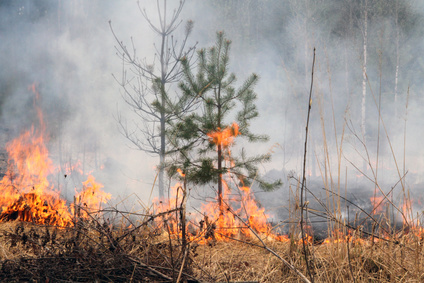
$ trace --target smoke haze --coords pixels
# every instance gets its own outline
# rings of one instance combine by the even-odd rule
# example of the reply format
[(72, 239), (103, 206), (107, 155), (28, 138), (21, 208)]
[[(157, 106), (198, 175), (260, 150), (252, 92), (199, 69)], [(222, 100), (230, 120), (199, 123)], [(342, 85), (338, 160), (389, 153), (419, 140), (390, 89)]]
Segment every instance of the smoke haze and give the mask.
[[(285, 185), (273, 193), (258, 193), (259, 199), (269, 207), (278, 209), (287, 199), (288, 184), (293, 181), (285, 181), (290, 170), (298, 177), (301, 172), (313, 51), (316, 47), (316, 66), (307, 161), (310, 186), (323, 187), (323, 182), (347, 184), (353, 194), (371, 196), (375, 185), (359, 174), (375, 175), (378, 148), (378, 178), (386, 189), (395, 184), (404, 173), (408, 170), (407, 185), (418, 199), (421, 194), (424, 162), (421, 142), (424, 138), (422, 106), (424, 55), (423, 1), (400, 1), (398, 25), (395, 20), (393, 6), (376, 0), (371, 1), (368, 28), (366, 102), (366, 149), (361, 142), (364, 26), (360, 1), (186, 1), (180, 19), (195, 21), (189, 44), (206, 49), (214, 44), (216, 31), (224, 30), (232, 43), (230, 68), (241, 82), (254, 71), (261, 77), (255, 90), (258, 95), (257, 104), (260, 116), (252, 125), (252, 132), (270, 135), (269, 143), (251, 145), (239, 140), (238, 146), (254, 152), (273, 152), (272, 162), (261, 167), (262, 173), (284, 181)], [(144, 202), (148, 202), (156, 174), (157, 158), (136, 150), (119, 132), (116, 119), (119, 114), (131, 122), (136, 118), (121, 97), (121, 89), (112, 76), (121, 77), (122, 63), (116, 55), (116, 42), (109, 27), (109, 19), (117, 36), (127, 45), (134, 40), (138, 56), (152, 63), (158, 39), (141, 14), (135, 1), (22, 1), (0, 1), (0, 90), (2, 143), (7, 142), (36, 121), (33, 106), (33, 95), (28, 89), (29, 84), (36, 83), (41, 95), (41, 104), (51, 137), (49, 145), (53, 160), (63, 168), (80, 159), (84, 173), (91, 172), (114, 196), (124, 198), (134, 193)], [(78, 177), (63, 179), (59, 175), (58, 182), (67, 198), (83, 180)], [(157, 18), (156, 1), (139, 1), (154, 22)], [(374, 168), (364, 168), (362, 156), (368, 156)], [(183, 36), (183, 23), (174, 36)], [(397, 64), (399, 69), (397, 86), (395, 82)], [(382, 122), (378, 122), (379, 100)], [(339, 164), (337, 152), (343, 146)], [(169, 3), (171, 12), (176, 2)]]

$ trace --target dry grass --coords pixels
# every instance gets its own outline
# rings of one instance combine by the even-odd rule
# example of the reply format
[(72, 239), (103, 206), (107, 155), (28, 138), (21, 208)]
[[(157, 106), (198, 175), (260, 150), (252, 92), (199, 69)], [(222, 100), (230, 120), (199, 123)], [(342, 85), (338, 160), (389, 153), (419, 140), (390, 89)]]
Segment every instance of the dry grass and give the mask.
[[(17, 282), (95, 282), (172, 282), (181, 266), (181, 249), (176, 243), (172, 248), (173, 256), (170, 256), (171, 251), (162, 236), (157, 235), (155, 229), (151, 229), (146, 226), (136, 230), (118, 228), (114, 225), (106, 225), (107, 221), (79, 221), (75, 227), (62, 228), (42, 226), (29, 223), (18, 222), (0, 223), (0, 282)], [(185, 268), (182, 278), (190, 278), (186, 273), (190, 268)]]
[[(402, 236), (399, 242), (379, 240), (373, 243), (371, 239), (353, 242), (344, 242), (328, 244), (310, 245), (310, 264), (315, 282), (420, 282), (424, 281), (423, 268), (423, 256), (421, 252), (423, 239), (413, 234)], [(241, 282), (245, 281), (264, 282), (303, 282), (300, 278), (288, 268), (284, 266), (280, 260), (262, 248), (238, 242), (230, 242), (226, 243), (219, 243), (214, 246), (199, 246), (193, 259), (196, 266), (194, 270), (198, 278), (212, 282)], [(282, 257), (286, 259), (303, 273), (307, 273), (301, 246), (297, 245), (293, 246), (288, 242), (271, 242), (266, 244)]]
[[(256, 282), (302, 282), (302, 279), (279, 259), (263, 247), (263, 243), (271, 250), (286, 260), (303, 274), (307, 274), (302, 247), (298, 240), (282, 242), (266, 239), (262, 242), (257, 239), (241, 239), (224, 242), (210, 242), (206, 244), (189, 243), (189, 252), (185, 260), (180, 242), (176, 239), (170, 240), (166, 233), (161, 234), (150, 226), (135, 230), (107, 226), (103, 223), (99, 228), (99, 222), (92, 221), (79, 224), (79, 228), (56, 228), (18, 222), (0, 223), (0, 281), (16, 282), (20, 281), (91, 282), (176, 282), (179, 274), (182, 269), (181, 282)], [(411, 231), (385, 239), (351, 237), (346, 241), (318, 244), (309, 243), (309, 263), (314, 282), (423, 282), (424, 260), (422, 250), (424, 234), (419, 231)]]
[[(285, 268), (277, 258), (262, 248), (239, 242), (221, 242), (212, 246), (208, 245), (204, 245), (197, 247), (193, 260), (194, 264), (193, 268), (200, 278), (214, 282), (243, 281), (274, 282), (281, 281)], [(284, 243), (275, 243), (272, 245), (282, 251), (287, 249), (288, 245)]]

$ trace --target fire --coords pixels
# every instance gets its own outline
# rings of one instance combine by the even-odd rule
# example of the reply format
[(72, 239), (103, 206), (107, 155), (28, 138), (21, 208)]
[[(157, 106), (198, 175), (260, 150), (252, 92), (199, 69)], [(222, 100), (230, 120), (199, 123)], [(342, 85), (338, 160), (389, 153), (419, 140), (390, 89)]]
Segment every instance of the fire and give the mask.
[(179, 168), (178, 167), (177, 171), (181, 177), (185, 177), (185, 175), (181, 169)]
[[(271, 226), (267, 221), (269, 215), (266, 214), (264, 208), (259, 208), (249, 187), (237, 187), (238, 195), (230, 194), (230, 189), (225, 181), (224, 186), (223, 198), (226, 208), (221, 216), (217, 202), (209, 202), (202, 204), (199, 215), (193, 219), (188, 220), (193, 226), (197, 226), (197, 231), (190, 238), (197, 239), (201, 242), (205, 242), (209, 240), (228, 241), (232, 238), (237, 238), (244, 237), (249, 238), (253, 236), (251, 229), (261, 235), (265, 234), (277, 240), (284, 241), (288, 240), (287, 236), (271, 235)], [(157, 214), (165, 212), (171, 212), (164, 215), (160, 225), (166, 223), (167, 227), (161, 227), (171, 234), (181, 236), (178, 212), (184, 200), (183, 187), (179, 182), (171, 188), (169, 199), (159, 201), (158, 199), (153, 200), (154, 206), (153, 213)], [(195, 237), (200, 235), (202, 237)]]
[[(227, 241), (232, 238), (249, 237), (253, 237), (255, 232), (260, 235), (265, 235), (274, 239), (284, 241), (289, 239), (285, 236), (275, 235), (271, 233), (271, 226), (267, 220), (270, 216), (266, 214), (265, 208), (259, 206), (253, 195), (250, 187), (234, 185), (230, 188), (232, 177), (231, 172), (228, 171), (223, 177), (222, 183), (223, 187), (221, 196), (222, 202), (222, 210), (218, 201), (212, 201), (202, 204), (199, 213), (195, 219), (190, 219), (192, 226), (197, 226), (197, 231), (191, 237), (208, 241), (209, 240)], [(154, 201), (155, 205), (154, 213), (168, 212), (173, 211), (164, 219), (167, 224), (166, 230), (173, 235), (180, 235), (178, 217), (174, 212), (182, 206), (184, 189), (180, 183), (171, 188), (169, 200)], [(234, 143), (234, 139), (240, 134), (238, 124), (234, 123), (230, 126), (207, 134), (210, 139), (210, 142), (220, 146), (223, 151), (223, 162), (232, 163), (229, 147)], [(182, 171), (178, 168), (178, 172), (182, 178), (186, 177)], [(237, 180), (243, 182), (238, 177)]]
[[(183, 201), (183, 196), (182, 187), (180, 183), (178, 183), (174, 186), (170, 188), (170, 199), (164, 199), (160, 200), (156, 197), (153, 201), (153, 213), (155, 214), (164, 213), (162, 221), (158, 225), (158, 229), (163, 229), (167, 231), (172, 235), (177, 235), (181, 236), (181, 232), (178, 225), (179, 221), (178, 213), (177, 209), (180, 208)], [(178, 171), (182, 174), (181, 170)], [(165, 213), (169, 211), (169, 214)]]
[(215, 238), (218, 240), (227, 240), (235, 237), (237, 238), (241, 236), (252, 237), (253, 235), (251, 229), (261, 235), (270, 235), (271, 227), (267, 220), (269, 216), (265, 212), (265, 208), (259, 208), (257, 203), (250, 188), (246, 186), (238, 187), (236, 189), (238, 194), (231, 194), (227, 182), (224, 182), (223, 198), (224, 204), (224, 214), (220, 216), (220, 211), (216, 202), (209, 202), (202, 205), (201, 210), (201, 214), (211, 220), (216, 225), (215, 234)]
[(92, 175), (88, 175), (87, 180), (83, 184), (83, 190), (79, 194), (77, 191), (75, 198), (79, 204), (83, 207), (83, 211), (78, 214), (84, 218), (88, 217), (88, 213), (92, 211), (98, 211), (100, 208), (100, 204), (105, 202), (111, 198), (111, 195), (102, 191), (103, 185), (96, 182), (94, 177)]
[[(56, 170), (50, 157), (46, 145), (46, 130), (41, 110), (35, 103), (39, 95), (34, 84), (30, 88), (35, 94), (34, 105), (36, 109), (39, 122), (38, 129), (33, 125), (30, 130), (25, 132), (18, 137), (7, 144), (6, 149), (8, 153), (8, 168), (6, 174), (0, 182), (0, 204), (1, 210), (0, 221), (18, 220), (50, 225), (63, 226), (72, 226), (74, 207), (67, 207), (66, 200), (60, 199), (60, 191), (55, 189), (53, 185), (49, 182), (48, 177)], [(83, 191), (77, 195), (78, 201), (83, 204), (88, 208), (98, 208), (100, 203), (110, 199), (110, 195), (101, 191), (101, 185), (95, 182), (94, 177), (89, 176), (87, 181), (83, 183), (84, 187)]]
[[(270, 234), (271, 227), (267, 222), (268, 215), (265, 212), (265, 208), (259, 208), (257, 203), (253, 196), (250, 187), (236, 185), (234, 189), (236, 194), (231, 194), (228, 182), (222, 180), (223, 184), (223, 189), (221, 197), (223, 204), (223, 209), (220, 208), (218, 203), (211, 202), (204, 204), (201, 208), (201, 212), (207, 219), (211, 219), (215, 225), (215, 237), (219, 240), (227, 239), (243, 235), (248, 237), (252, 236), (252, 230), (260, 234)], [(234, 139), (240, 134), (238, 124), (233, 121), (232, 125), (222, 130), (221, 129), (207, 134), (212, 142), (223, 149), (225, 154), (223, 153), (224, 161), (233, 164), (229, 147), (234, 143)], [(231, 179), (231, 172), (227, 172), (227, 179)]]
[[(202, 204), (197, 214), (192, 214), (191, 218), (185, 218), (186, 187), (180, 183), (171, 188), (169, 199), (154, 201), (153, 214), (162, 216), (157, 223), (157, 227), (173, 236), (180, 238), (185, 235), (189, 241), (195, 241), (202, 244), (212, 241), (229, 241), (233, 239), (241, 240), (250, 239), (258, 236), (263, 239), (289, 242), (299, 245), (305, 244), (312, 245), (319, 243), (327, 245), (339, 244), (368, 245), (388, 238), (381, 234), (369, 236), (369, 238), (364, 238), (360, 232), (350, 229), (332, 231), (327, 239), (320, 241), (314, 240), (312, 226), (305, 225), (305, 234), (303, 238), (300, 233), (296, 236), (296, 232), (290, 236), (276, 234), (268, 221), (269, 217), (264, 208), (258, 204), (250, 187), (238, 184), (243, 184), (243, 179), (235, 177), (229, 170), (222, 176), (222, 194), (216, 197), (215, 201), (209, 201)], [(230, 127), (209, 133), (210, 142), (219, 146), (223, 153), (223, 162), (233, 165), (230, 148), (236, 138), (240, 133), (237, 123), (233, 123)], [(377, 190), (374, 196), (370, 200), (373, 205), (373, 214), (382, 213), (385, 197), (377, 195)], [(411, 202), (405, 202), (403, 208), (404, 214), (411, 210)], [(186, 176), (181, 169), (177, 170), (183, 180)], [(219, 197), (222, 201), (222, 205), (219, 204)], [(424, 235), (421, 229), (418, 234)]]
[(214, 144), (218, 145), (222, 145), (222, 146), (227, 148), (234, 142), (234, 138), (239, 135), (239, 127), (237, 123), (233, 122), (233, 124), (229, 127), (228, 127), (223, 130), (222, 131), (219, 127), (217, 131), (211, 132), (207, 134), (208, 136)]
[(369, 198), (373, 206), (372, 214), (377, 214), (382, 212), (383, 210), (384, 197), (382, 196), (374, 196)]

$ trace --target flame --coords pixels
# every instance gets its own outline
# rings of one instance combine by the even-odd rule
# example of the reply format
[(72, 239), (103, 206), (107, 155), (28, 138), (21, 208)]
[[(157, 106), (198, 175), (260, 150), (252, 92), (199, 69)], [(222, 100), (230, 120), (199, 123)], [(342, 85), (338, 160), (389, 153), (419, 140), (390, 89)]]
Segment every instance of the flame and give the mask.
[(162, 221), (157, 223), (157, 228), (162, 229), (168, 232), (169, 234), (181, 236), (182, 232), (179, 228), (179, 220), (178, 213), (177, 209), (181, 206), (183, 199), (182, 187), (180, 183), (175, 183), (177, 184), (170, 188), (170, 199), (163, 199), (155, 198), (153, 201), (153, 208), (152, 214), (159, 214), (163, 213)]
[(63, 173), (66, 179), (67, 175), (70, 175), (75, 172), (81, 175), (83, 175), (82, 164), (80, 160), (77, 160), (77, 161), (73, 163), (69, 162), (70, 163), (66, 163), (62, 166), (59, 166), (59, 171)]
[(185, 175), (181, 169), (179, 168), (177, 168), (177, 171), (181, 177), (185, 177)]
[[(203, 203), (198, 214), (184, 220), (187, 225), (182, 225), (181, 217), (186, 214), (182, 211), (184, 207), (185, 189), (180, 182), (170, 189), (170, 199), (154, 200), (153, 213), (162, 217), (156, 224), (158, 228), (162, 228), (172, 236), (182, 237), (182, 228), (186, 227), (185, 234), (189, 241), (195, 241), (201, 244), (210, 243), (210, 241), (229, 241), (233, 239), (243, 239), (258, 237), (284, 242), (292, 242), (298, 245), (306, 244), (311, 245), (316, 244), (311, 226), (305, 225), (305, 234), (303, 238), (300, 233), (296, 236), (280, 235), (274, 232), (268, 220), (270, 215), (266, 213), (265, 208), (259, 206), (250, 187), (238, 184), (243, 183), (243, 179), (235, 178), (237, 182), (229, 182), (234, 180), (232, 173), (228, 171), (223, 175), (222, 204), (219, 208), (218, 197), (214, 200)], [(339, 244), (368, 245), (383, 240), (387, 240), (389, 235), (385, 236), (381, 234), (364, 239), (356, 230), (347, 229), (345, 230), (335, 230), (331, 232), (328, 238), (320, 243), (325, 244)], [(223, 154), (223, 161), (232, 164), (230, 148), (239, 133), (238, 125), (234, 123), (229, 127), (212, 132), (208, 134), (210, 142), (220, 146)], [(373, 205), (373, 214), (383, 212), (384, 196), (377, 196), (377, 190), (374, 197), (369, 199)], [(411, 210), (411, 202), (405, 202), (403, 208), (404, 214)], [(181, 169), (176, 169), (181, 177), (186, 177)], [(414, 234), (423, 235), (422, 228), (420, 230)]]
[[(223, 215), (220, 214), (217, 202), (209, 202), (202, 204), (199, 215), (193, 219), (188, 220), (193, 226), (197, 226), (197, 231), (194, 235), (190, 235), (191, 240), (196, 239), (200, 242), (206, 243), (208, 240), (227, 241), (232, 238), (249, 237), (254, 237), (253, 233), (250, 229), (261, 235), (265, 234), (277, 240), (284, 241), (289, 241), (286, 235), (275, 235), (271, 234), (271, 226), (267, 221), (269, 215), (266, 214), (264, 208), (259, 208), (249, 187), (238, 187), (238, 195), (232, 195), (225, 181), (224, 186), (223, 198), (226, 205), (228, 206)], [(170, 198), (162, 200), (155, 198), (152, 213), (157, 214), (164, 213), (162, 220), (157, 223), (158, 227), (163, 229), (172, 235), (181, 236), (181, 232), (179, 222), (179, 211), (184, 200), (184, 194), (182, 185), (178, 183), (170, 189)], [(187, 229), (186, 234), (189, 234)]]
[[(262, 234), (270, 234), (271, 227), (267, 222), (268, 215), (265, 212), (265, 208), (259, 208), (257, 203), (254, 198), (250, 188), (246, 186), (236, 186), (236, 195), (230, 194), (230, 189), (227, 182), (223, 180), (223, 191), (221, 197), (224, 203), (224, 209), (220, 209), (217, 202), (210, 202), (202, 205), (201, 210), (206, 225), (211, 218), (215, 232), (215, 238), (219, 240), (223, 240), (241, 236), (252, 236), (253, 231)], [(222, 130), (220, 128), (216, 131), (207, 134), (211, 142), (219, 146), (224, 150), (223, 155), (225, 162), (233, 163), (231, 157), (231, 153), (229, 149), (233, 144), (235, 139), (240, 133), (238, 124), (233, 121), (232, 125)], [(227, 172), (228, 179), (230, 179), (231, 172)]]
[(413, 221), (412, 216), (412, 211), (413, 200), (409, 198), (405, 197), (403, 200), (403, 203), (401, 207), (404, 219), (403, 217), (403, 223), (407, 225), (409, 223)]
[[(6, 174), (0, 182), (0, 204), (1, 210), (0, 221), (18, 220), (50, 225), (63, 226), (73, 226), (72, 218), (74, 207), (68, 207), (65, 200), (60, 198), (60, 191), (55, 189), (53, 185), (48, 181), (48, 177), (57, 170), (50, 159), (46, 144), (46, 130), (41, 109), (35, 103), (40, 96), (34, 83), (30, 88), (35, 94), (34, 105), (37, 112), (39, 128), (36, 128), (33, 124), (30, 130), (25, 132), (18, 137), (7, 144), (6, 149), (8, 153), (8, 168)], [(110, 194), (106, 194), (101, 191), (101, 184), (95, 183), (94, 177), (89, 176), (87, 181), (83, 183), (84, 187), (83, 191), (77, 195), (79, 200), (89, 208), (98, 207), (100, 202), (110, 198)]]
[(100, 210), (100, 204), (105, 203), (111, 198), (111, 194), (102, 191), (103, 185), (96, 182), (94, 177), (91, 175), (89, 175), (86, 181), (82, 183), (83, 185), (83, 190), (79, 194), (77, 191), (75, 198), (78, 202), (84, 208), (82, 214), (80, 214), (83, 218), (87, 218), (89, 212), (96, 211)]
[(239, 127), (237, 123), (233, 122), (233, 124), (223, 130), (222, 131), (219, 127), (217, 131), (210, 132), (207, 135), (210, 139), (211, 142), (217, 145), (220, 145), (227, 148), (233, 144), (234, 140), (234, 138), (240, 134), (239, 131)]
[[(233, 238), (248, 237), (252, 237), (256, 234), (269, 236), (277, 240), (284, 241), (288, 241), (288, 237), (284, 235), (276, 235), (271, 233), (271, 226), (267, 220), (269, 216), (265, 211), (265, 208), (258, 206), (250, 187), (235, 185), (231, 190), (228, 180), (232, 180), (230, 171), (224, 175), (222, 196), (223, 204), (223, 209), (221, 210), (217, 200), (204, 203), (201, 205), (200, 212), (195, 219), (189, 220), (192, 226), (197, 226), (197, 230), (196, 235), (191, 235), (192, 239), (197, 238), (201, 242), (206, 242), (210, 240), (219, 241), (227, 241)], [(163, 217), (162, 224), (166, 223), (166, 231), (177, 236), (181, 236), (178, 214), (173, 212), (177, 210), (182, 206), (184, 190), (180, 182), (170, 189), (170, 198), (165, 200), (154, 199), (154, 213), (171, 212)], [(223, 149), (224, 162), (232, 163), (229, 147), (234, 143), (234, 139), (240, 134), (238, 125), (234, 122), (232, 125), (222, 130), (221, 129), (207, 134), (210, 139), (210, 142), (215, 144)], [(181, 169), (176, 169), (182, 178), (185, 176)]]
[(227, 240), (236, 237), (245, 236), (250, 237), (254, 236), (252, 230), (260, 234), (270, 235), (271, 227), (267, 220), (269, 216), (265, 212), (265, 208), (259, 208), (257, 203), (250, 188), (246, 186), (236, 187), (237, 194), (230, 194), (230, 190), (227, 182), (223, 182), (223, 188), (224, 214), (220, 216), (220, 211), (216, 202), (209, 202), (202, 205), (201, 210), (202, 215), (212, 220), (216, 227), (215, 232), (215, 238), (218, 240)]
[(67, 212), (66, 201), (60, 199), (58, 192), (54, 191), (52, 186), (50, 186), (47, 176), (53, 172), (52, 162), (48, 157), (48, 151), (44, 144), (43, 137), (32, 127), (30, 131), (24, 133), (18, 138), (7, 144), (6, 149), (9, 155), (8, 163), (9, 167), (6, 174), (0, 182), (1, 193), (0, 198), (0, 205), (2, 209), (1, 220), (18, 220), (65, 226), (69, 224), (71, 219)]
[[(189, 241), (195, 241), (200, 244), (206, 244), (212, 241), (229, 241), (233, 239), (239, 239), (254, 238), (257, 234), (262, 238), (283, 242), (288, 242), (293, 241), (293, 244), (302, 245), (302, 239), (300, 234), (292, 239), (287, 235), (280, 235), (273, 233), (271, 225), (267, 220), (269, 217), (264, 208), (258, 206), (251, 188), (243, 186), (230, 190), (227, 182), (224, 182), (223, 198), (225, 207), (224, 214), (220, 215), (218, 204), (216, 201), (210, 201), (202, 204), (199, 214), (194, 216), (194, 219), (187, 219), (188, 226), (194, 227), (198, 230), (190, 233), (187, 227), (186, 232)], [(181, 237), (182, 235), (178, 209), (182, 207), (183, 197), (183, 188), (181, 183), (177, 183), (170, 191), (170, 199), (160, 201), (156, 200), (154, 213), (165, 213), (162, 220), (158, 222), (160, 227), (173, 236)], [(375, 237), (362, 238), (360, 233), (354, 230), (346, 229), (347, 231), (339, 230), (335, 230), (321, 243), (326, 245), (341, 244), (348, 244), (368, 246), (383, 240), (390, 240), (392, 236), (379, 234)], [(418, 223), (399, 233), (404, 236), (408, 235), (421, 238), (424, 237), (424, 230)], [(312, 235), (312, 226), (305, 225), (305, 235), (303, 242), (309, 245), (316, 244)], [(407, 203), (404, 208), (405, 212), (409, 209), (410, 203)], [(376, 205), (383, 199), (379, 201), (375, 200)], [(409, 237), (403, 240), (408, 241)]]
[(384, 197), (382, 196), (374, 196), (369, 198), (373, 206), (372, 214), (377, 214), (382, 212), (383, 210)]

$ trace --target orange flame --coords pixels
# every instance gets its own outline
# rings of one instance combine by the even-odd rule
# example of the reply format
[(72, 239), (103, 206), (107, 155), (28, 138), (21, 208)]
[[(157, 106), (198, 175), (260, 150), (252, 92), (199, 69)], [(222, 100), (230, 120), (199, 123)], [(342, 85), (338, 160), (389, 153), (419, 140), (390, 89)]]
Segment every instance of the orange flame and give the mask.
[(234, 138), (241, 133), (239, 133), (239, 127), (237, 123), (233, 122), (233, 124), (229, 127), (228, 127), (223, 130), (222, 131), (219, 127), (217, 131), (211, 132), (207, 134), (210, 138), (213, 143), (217, 145), (219, 144), (225, 147), (231, 146), (230, 145), (234, 142)]
[[(49, 183), (48, 178), (55, 170), (53, 163), (49, 157), (48, 150), (45, 144), (45, 126), (43, 120), (43, 116), (40, 108), (36, 106), (35, 102), (39, 95), (36, 89), (36, 85), (32, 85), (30, 88), (36, 96), (34, 102), (39, 120), (39, 130), (35, 129), (34, 125), (29, 130), (7, 144), (6, 149), (8, 153), (8, 168), (6, 174), (0, 182), (0, 204), (1, 210), (0, 221), (18, 220), (50, 225), (63, 226), (73, 226), (72, 215), (73, 207), (69, 208), (66, 204), (66, 201), (60, 198), (60, 192)], [(106, 194), (101, 191), (101, 185), (95, 182), (93, 177), (89, 176), (88, 181), (83, 183), (84, 187), (83, 191), (78, 195), (79, 200), (89, 208), (98, 207), (100, 203), (110, 198), (110, 194)]]
[(372, 213), (375, 214), (381, 213), (383, 210), (384, 197), (382, 196), (374, 196), (369, 198), (373, 206), (373, 208)]
[[(286, 241), (289, 239), (285, 236), (271, 235), (271, 226), (267, 221), (268, 216), (265, 212), (264, 208), (259, 207), (250, 188), (246, 186), (235, 186), (232, 193), (229, 187), (228, 183), (223, 180), (223, 188), (222, 197), (224, 209), (220, 210), (218, 202), (209, 202), (201, 204), (200, 214), (197, 218), (194, 225), (198, 227), (197, 235), (201, 234), (203, 238), (200, 242), (207, 240), (213, 240), (226, 241), (232, 238), (245, 237), (253, 237), (253, 232), (263, 235), (265, 234), (277, 240)], [(221, 129), (207, 134), (211, 142), (222, 148), (225, 152), (223, 161), (232, 163), (229, 147), (234, 143), (234, 139), (240, 134), (238, 125), (234, 122), (232, 125), (222, 130)], [(179, 183), (170, 190), (170, 200), (155, 201), (155, 213), (174, 211), (181, 206), (182, 198), (183, 194), (181, 185)], [(168, 225), (166, 228), (168, 232), (174, 235), (182, 235), (178, 228), (179, 219), (176, 214), (170, 214), (166, 217), (165, 221)], [(231, 171), (224, 176), (231, 180)], [(178, 171), (183, 178), (184, 176), (183, 172), (179, 168)]]
[(163, 229), (167, 231), (172, 235), (176, 235), (181, 236), (181, 231), (179, 230), (178, 223), (179, 223), (178, 212), (176, 209), (180, 207), (183, 200), (182, 186), (179, 182), (176, 185), (170, 188), (170, 199), (164, 199), (160, 200), (156, 197), (153, 201), (153, 213), (156, 214), (163, 213), (163, 220), (156, 224), (159, 229)]
[(94, 177), (91, 175), (89, 175), (86, 181), (82, 183), (83, 185), (83, 192), (77, 193), (75, 197), (79, 204), (83, 206), (84, 210), (81, 215), (84, 218), (88, 217), (88, 213), (94, 211), (99, 211), (101, 203), (106, 203), (111, 197), (111, 195), (102, 191), (103, 185), (96, 182)]
[(220, 215), (218, 204), (214, 202), (209, 202), (202, 205), (201, 209), (202, 215), (206, 216), (216, 224), (216, 234), (215, 236), (217, 240), (225, 240), (243, 235), (249, 237), (253, 235), (249, 228), (260, 234), (269, 234), (271, 227), (267, 220), (269, 216), (265, 212), (265, 208), (259, 208), (249, 187), (245, 186), (237, 188), (237, 195), (230, 194), (230, 190), (227, 183), (223, 182), (224, 188), (222, 197), (226, 208), (224, 211), (224, 215)]
[[(207, 243), (211, 241), (228, 241), (235, 238), (251, 238), (258, 236), (283, 242), (293, 241), (293, 243), (300, 245), (305, 244), (315, 244), (311, 226), (305, 226), (306, 231), (304, 238), (300, 236), (290, 238), (286, 235), (279, 235), (273, 232), (271, 225), (268, 221), (269, 216), (263, 207), (259, 206), (250, 187), (244, 186), (229, 186), (229, 182), (223, 181), (222, 199), (222, 210), (217, 201), (211, 201), (201, 204), (200, 213), (192, 219), (187, 219), (186, 232), (190, 241), (194, 240), (200, 243)], [(169, 200), (156, 201), (154, 213), (162, 213), (163, 221), (159, 221), (158, 226), (165, 227), (167, 232), (174, 236), (182, 237), (181, 213), (184, 191), (180, 183), (171, 188)], [(232, 163), (229, 147), (234, 143), (234, 139), (240, 134), (238, 124), (235, 123), (223, 130), (219, 129), (208, 134), (210, 141), (223, 149), (223, 158), (225, 162)], [(321, 243), (326, 244), (333, 244), (346, 243), (367, 245), (373, 242), (378, 242), (382, 236), (369, 238), (372, 240), (364, 239), (349, 230), (345, 231), (334, 230), (329, 237)], [(376, 195), (370, 199), (373, 205), (373, 214), (379, 213), (383, 210), (384, 197)], [(404, 214), (411, 210), (411, 202), (405, 202), (403, 208)], [(222, 176), (227, 181), (232, 180), (230, 170)], [(184, 177), (182, 170), (178, 169), (179, 176)], [(190, 227), (197, 227), (197, 231), (189, 231)], [(420, 228), (419, 233), (424, 234)], [(237, 178), (237, 182), (243, 182)]]
[[(237, 194), (231, 194), (228, 185), (224, 181), (223, 199), (226, 208), (221, 216), (217, 202), (208, 202), (201, 205), (200, 212), (191, 219), (187, 219), (188, 226), (197, 231), (189, 233), (189, 228), (185, 229), (190, 241), (194, 240), (200, 243), (206, 243), (209, 241), (228, 241), (235, 238), (251, 238), (255, 236), (252, 230), (259, 235), (272, 239), (285, 242), (290, 240), (287, 235), (278, 235), (271, 232), (271, 226), (267, 220), (269, 215), (265, 213), (265, 209), (259, 207), (250, 188), (245, 186), (237, 188)], [(174, 236), (181, 237), (182, 234), (179, 216), (179, 212), (183, 199), (183, 190), (181, 184), (177, 183), (171, 190), (169, 199), (161, 200), (155, 199), (153, 213), (157, 214), (164, 213), (162, 220), (157, 223), (157, 227), (160, 228)], [(312, 239), (310, 236), (309, 243)]]
[(177, 171), (181, 177), (185, 177), (185, 175), (181, 169), (179, 168), (177, 168)]

